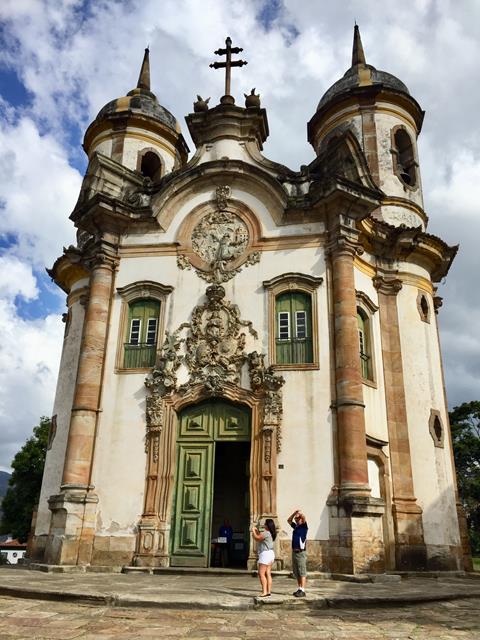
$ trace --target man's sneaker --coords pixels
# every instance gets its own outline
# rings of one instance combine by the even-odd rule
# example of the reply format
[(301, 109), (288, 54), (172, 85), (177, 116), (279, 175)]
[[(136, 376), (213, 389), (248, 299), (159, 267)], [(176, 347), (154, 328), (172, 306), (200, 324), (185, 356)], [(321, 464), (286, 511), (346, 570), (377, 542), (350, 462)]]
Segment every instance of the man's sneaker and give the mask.
[(302, 589), (298, 589), (297, 591), (293, 593), (293, 596), (298, 598), (299, 597), (305, 597), (305, 593)]

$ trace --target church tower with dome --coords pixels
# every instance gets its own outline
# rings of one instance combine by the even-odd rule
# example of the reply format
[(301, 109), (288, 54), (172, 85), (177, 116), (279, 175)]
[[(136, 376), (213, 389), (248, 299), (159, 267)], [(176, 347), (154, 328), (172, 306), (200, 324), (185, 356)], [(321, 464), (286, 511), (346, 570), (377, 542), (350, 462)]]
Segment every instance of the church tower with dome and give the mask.
[[(457, 250), (427, 232), (417, 146), (424, 113), (403, 82), (366, 62), (359, 31), (355, 26), (351, 68), (323, 96), (307, 127), (316, 158), (298, 171), (268, 160), (262, 152), (269, 130), (266, 110), (254, 90), (239, 107), (231, 91), (231, 69), (244, 64), (229, 37), (212, 67), (225, 69), (225, 93), (215, 107), (199, 96), (186, 121), (196, 152), (191, 156), (176, 119), (151, 93), (148, 49), (135, 90), (105, 105), (85, 133), (84, 146), (89, 162), (77, 203), (70, 217), (77, 230), (77, 245), (66, 248), (48, 273), (67, 295), (65, 336), (40, 501), (29, 552), (31, 563), (115, 567), (138, 571), (166, 567), (255, 567), (257, 558), (249, 529), (261, 518), (274, 518), (280, 531), (276, 543), (276, 568), (291, 568), (288, 514), (300, 506), (308, 520), (308, 569), (349, 574), (395, 571), (471, 569), (465, 522), (458, 499), (444, 387), (437, 318), (441, 302), (435, 287), (447, 274)], [(225, 555), (219, 530), (228, 519), (234, 535)]]

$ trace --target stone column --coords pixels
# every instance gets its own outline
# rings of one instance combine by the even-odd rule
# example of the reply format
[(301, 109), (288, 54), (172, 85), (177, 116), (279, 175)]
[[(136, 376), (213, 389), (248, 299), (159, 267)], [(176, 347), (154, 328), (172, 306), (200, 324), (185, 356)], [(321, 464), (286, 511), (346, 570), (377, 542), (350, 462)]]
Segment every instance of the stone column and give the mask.
[(337, 226), (330, 234), (329, 254), (331, 262), (334, 317), (335, 373), (338, 449), (339, 485), (327, 501), (330, 508), (330, 570), (348, 573), (381, 572), (385, 569), (382, 517), (384, 506), (383, 500), (371, 497), (368, 482), (367, 451), (362, 381), (360, 363), (356, 297), (354, 277), (354, 257), (358, 247), (354, 220), (341, 215)]
[(336, 395), (340, 492), (340, 496), (369, 496), (367, 457), (363, 394), (359, 352), (359, 345), (353, 261), (356, 249), (355, 244), (340, 236), (331, 248), (331, 255), (334, 314)]
[(46, 561), (53, 564), (88, 564), (91, 559), (96, 522), (96, 507), (98, 500), (91, 484), (92, 465), (101, 392), (105, 352), (108, 333), (109, 316), (117, 259), (101, 246), (93, 258), (89, 295), (85, 316), (82, 343), (79, 360), (61, 488), (61, 494), (49, 497), (49, 507), (52, 512), (49, 538), (46, 551)]
[(374, 285), (378, 292), (386, 405), (393, 493), (392, 500), (392, 512), (394, 524), (396, 568), (400, 570), (417, 570), (426, 568), (426, 550), (423, 533), (422, 510), (416, 501), (414, 491), (407, 418), (397, 302), (397, 295), (402, 287), (402, 281), (394, 278), (374, 277)]

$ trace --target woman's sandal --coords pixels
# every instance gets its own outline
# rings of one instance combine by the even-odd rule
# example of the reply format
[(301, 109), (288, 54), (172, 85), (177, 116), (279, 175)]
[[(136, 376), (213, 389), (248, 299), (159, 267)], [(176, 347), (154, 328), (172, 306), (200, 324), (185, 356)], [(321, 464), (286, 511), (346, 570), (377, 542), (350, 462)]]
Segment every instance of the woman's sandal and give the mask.
[(271, 593), (266, 593), (268, 594), (261, 594), (256, 597), (260, 598), (263, 598), (271, 596)]

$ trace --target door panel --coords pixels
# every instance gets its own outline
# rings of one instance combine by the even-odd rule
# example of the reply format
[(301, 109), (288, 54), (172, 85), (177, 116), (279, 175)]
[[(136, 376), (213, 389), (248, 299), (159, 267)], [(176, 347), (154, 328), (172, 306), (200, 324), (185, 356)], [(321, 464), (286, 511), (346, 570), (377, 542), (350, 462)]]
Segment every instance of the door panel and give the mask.
[(249, 441), (250, 437), (250, 431), (249, 416), (244, 408), (222, 404), (218, 406), (214, 422), (215, 440)]
[(179, 444), (178, 448), (177, 487), (175, 502), (175, 510), (176, 516), (174, 524), (172, 557), (171, 562), (172, 566), (195, 566), (206, 567), (208, 563), (210, 536), (211, 502), (213, 461), (213, 452), (214, 442), (201, 444)]
[(213, 401), (188, 408), (179, 415), (177, 447), (178, 452), (171, 543), (171, 566), (193, 566), (208, 567), (211, 537), (212, 503), (215, 454), (215, 441), (250, 441), (250, 414), (248, 409), (224, 402)]
[(190, 408), (183, 413), (180, 420), (179, 438), (192, 440), (213, 439), (213, 426), (212, 413), (208, 405)]

